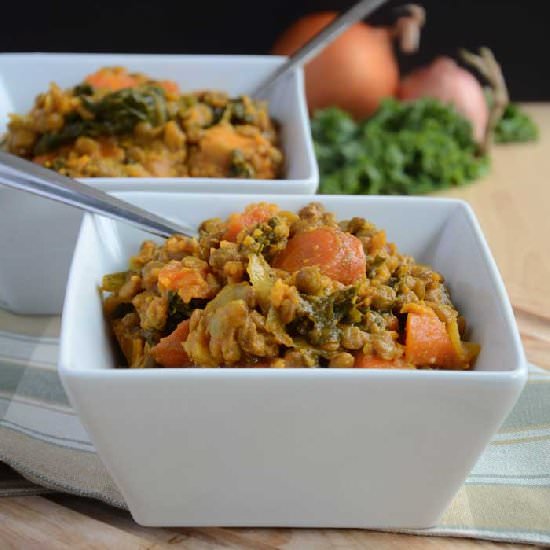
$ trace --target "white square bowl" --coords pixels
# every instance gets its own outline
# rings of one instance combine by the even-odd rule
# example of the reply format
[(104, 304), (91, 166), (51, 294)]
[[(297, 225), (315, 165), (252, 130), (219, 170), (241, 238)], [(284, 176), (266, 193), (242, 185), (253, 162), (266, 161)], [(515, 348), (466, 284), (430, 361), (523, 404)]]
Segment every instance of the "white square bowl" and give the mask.
[[(142, 72), (155, 78), (174, 80), (183, 92), (207, 89), (226, 91), (232, 96), (248, 94), (287, 59), (282, 56), (167, 55), (125, 54), (0, 54), (0, 134), (5, 131), (10, 113), (25, 113), (30, 110), (37, 95), (47, 90), (51, 81), (63, 88), (69, 88), (79, 83), (89, 74), (104, 66), (124, 66), (134, 72)], [(225, 178), (81, 178), (80, 181), (96, 184), (100, 189), (106, 184), (108, 190), (139, 190), (232, 193), (314, 194), (318, 185), (318, 172), (310, 132), (308, 112), (304, 93), (303, 70), (297, 67), (286, 79), (277, 83), (263, 98), (269, 100), (269, 112), (281, 125), (281, 143), (286, 162), (283, 179), (276, 180)]]
[[(471, 325), (471, 339), (482, 345), (474, 372), (341, 369), (116, 369), (96, 287), (105, 273), (126, 269), (127, 261), (147, 235), (128, 226), (95, 216), (85, 216), (74, 256), (63, 314), (59, 371), (70, 398), (101, 457), (120, 488), (136, 521), (144, 525), (221, 525), (384, 528), (424, 528), (435, 524), (516, 400), (526, 380), (526, 364), (514, 318), (500, 277), (472, 211), (463, 201), (443, 199), (387, 197), (328, 197), (321, 201), (340, 218), (364, 216), (387, 230), (389, 239), (421, 261), (429, 263), (445, 275), (454, 300)], [(119, 196), (152, 211), (196, 224), (207, 217), (227, 215), (255, 199), (249, 196), (212, 196), (127, 193)], [(271, 196), (263, 197), (293, 211), (310, 201), (311, 197)]]
[[(284, 57), (272, 56), (132, 55), (128, 54), (0, 54), (0, 136), (6, 129), (9, 113), (26, 113), (32, 106), (36, 95), (46, 90), (52, 80), (64, 88), (76, 85), (88, 74), (105, 65), (122, 65), (133, 71), (146, 73), (154, 77), (172, 79), (185, 91), (210, 88), (224, 90), (233, 95), (250, 93), (264, 78), (284, 62)], [(72, 209), (34, 197), (26, 197), (19, 193), (0, 186), (0, 306), (22, 314), (57, 314), (61, 312), (70, 260), (82, 216)], [(311, 138), (301, 69), (296, 69), (288, 78), (274, 86), (267, 96), (272, 116), (281, 123), (281, 142), (286, 161), (284, 180), (257, 180), (234, 178), (84, 178), (79, 180), (105, 191), (140, 190), (214, 193), (314, 194), (318, 185), (318, 171)]]

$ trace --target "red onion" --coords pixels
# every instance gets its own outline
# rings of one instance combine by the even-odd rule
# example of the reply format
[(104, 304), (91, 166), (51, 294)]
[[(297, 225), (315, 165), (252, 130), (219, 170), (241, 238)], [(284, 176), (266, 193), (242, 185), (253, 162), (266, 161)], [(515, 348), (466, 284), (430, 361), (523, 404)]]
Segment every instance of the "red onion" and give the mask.
[(474, 138), (479, 142), (483, 141), (489, 118), (489, 110), (481, 84), (471, 73), (457, 65), (455, 61), (447, 57), (438, 57), (428, 66), (413, 71), (401, 81), (398, 94), (401, 100), (414, 100), (424, 96), (437, 99), (444, 103), (451, 103), (456, 109), (460, 113), (471, 122)]

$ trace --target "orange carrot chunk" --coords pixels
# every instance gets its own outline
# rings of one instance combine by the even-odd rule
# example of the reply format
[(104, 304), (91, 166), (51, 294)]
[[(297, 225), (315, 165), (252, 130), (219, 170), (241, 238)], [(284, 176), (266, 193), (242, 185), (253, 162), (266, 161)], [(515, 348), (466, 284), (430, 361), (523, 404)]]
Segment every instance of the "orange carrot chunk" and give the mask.
[(124, 149), (117, 146), (115, 141), (109, 138), (105, 139), (99, 139), (100, 148), (99, 150), (101, 157), (106, 158), (114, 158), (119, 157), (119, 159), (124, 158)]
[(227, 227), (223, 239), (227, 241), (235, 242), (239, 233), (244, 229), (252, 227), (260, 223), (265, 222), (277, 214), (279, 210), (278, 206), (264, 202), (255, 204), (248, 205), (242, 213), (235, 213), (230, 215), (227, 222)]
[(323, 227), (296, 234), (289, 240), (285, 249), (274, 259), (273, 266), (291, 272), (297, 271), (304, 267), (317, 266), (323, 274), (344, 284), (351, 284), (365, 276), (366, 268), (366, 258), (361, 241), (354, 236), (336, 229)]
[(96, 88), (107, 89), (111, 91), (115, 91), (126, 88), (130, 88), (136, 86), (138, 83), (137, 79), (128, 73), (126, 69), (114, 67), (108, 67), (97, 70), (97, 72), (87, 76), (84, 81)]
[(157, 363), (164, 367), (188, 367), (192, 366), (191, 360), (183, 348), (183, 344), (186, 340), (189, 334), (189, 320), (183, 320), (176, 328), (173, 332), (166, 337), (161, 339), (157, 345), (150, 350), (151, 355)]
[(178, 85), (176, 82), (169, 80), (162, 80), (164, 81), (159, 81), (159, 86), (164, 89), (167, 94), (171, 95), (176, 96), (180, 94), (180, 90)]
[(359, 352), (355, 358), (354, 368), (379, 369), (396, 369), (411, 368), (407, 362), (401, 358), (390, 360), (385, 360), (381, 358), (369, 355), (365, 355), (363, 352)]
[(182, 266), (180, 261), (172, 260), (159, 271), (158, 280), (159, 287), (164, 290), (177, 292), (184, 303), (189, 303), (192, 298), (208, 298), (212, 290), (206, 279), (208, 274), (208, 270), (204, 268), (186, 267)]
[(465, 360), (460, 357), (452, 343), (445, 324), (435, 314), (408, 312), (406, 326), (406, 333), (405, 356), (406, 360), (415, 365), (434, 366), (449, 368), (466, 368)]

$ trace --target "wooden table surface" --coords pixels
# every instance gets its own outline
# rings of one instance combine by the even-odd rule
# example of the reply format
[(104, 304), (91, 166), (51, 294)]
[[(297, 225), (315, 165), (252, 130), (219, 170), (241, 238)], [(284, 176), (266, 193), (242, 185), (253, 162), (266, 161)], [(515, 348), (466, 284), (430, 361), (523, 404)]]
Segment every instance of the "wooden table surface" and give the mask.
[[(207, 549), (212, 548), (288, 549), (359, 548), (393, 549), (426, 548), (462, 549), (516, 548), (522, 546), (458, 539), (389, 534), (357, 530), (185, 528), (178, 529), (144, 528), (134, 523), (129, 514), (92, 500), (65, 495), (52, 495), (0, 498), (0, 548), (99, 548), (136, 549), (172, 547)], [(529, 360), (550, 370), (550, 105), (533, 105), (527, 107), (541, 128), (541, 138), (538, 144), (503, 146), (494, 149), (492, 170), (487, 178), (468, 187), (446, 192), (442, 195), (465, 198), (475, 210), (503, 276), (513, 305)]]

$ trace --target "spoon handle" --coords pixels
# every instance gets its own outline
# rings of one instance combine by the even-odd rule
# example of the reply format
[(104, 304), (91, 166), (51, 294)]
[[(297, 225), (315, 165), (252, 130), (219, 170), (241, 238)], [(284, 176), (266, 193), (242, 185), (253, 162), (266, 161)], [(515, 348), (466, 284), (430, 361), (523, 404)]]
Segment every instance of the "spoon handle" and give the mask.
[(257, 97), (262, 96), (274, 83), (285, 76), (292, 71), (295, 67), (303, 65), (347, 29), (351, 25), (359, 21), (374, 11), (388, 0), (361, 0), (355, 4), (310, 39), (304, 46), (299, 49), (282, 65), (276, 70), (252, 92), (251, 97)]
[(167, 237), (175, 233), (192, 237), (195, 232), (191, 227), (174, 223), (92, 187), (23, 159), (7, 153), (0, 152), (0, 185), (28, 192), (72, 206), (83, 210), (130, 223), (150, 233), (163, 237)]

